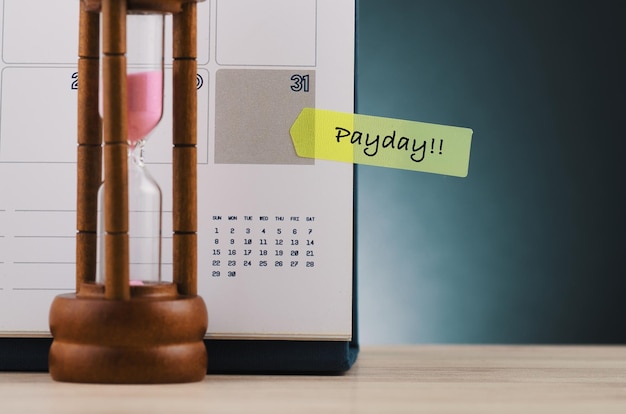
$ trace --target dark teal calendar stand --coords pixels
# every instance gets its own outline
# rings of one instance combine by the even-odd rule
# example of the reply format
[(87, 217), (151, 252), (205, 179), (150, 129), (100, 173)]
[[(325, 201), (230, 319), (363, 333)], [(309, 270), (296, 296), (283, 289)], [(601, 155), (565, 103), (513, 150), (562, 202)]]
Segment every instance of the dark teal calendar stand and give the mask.
[[(215, 340), (206, 342), (209, 358), (208, 373), (224, 373), (340, 373), (348, 370), (356, 360), (358, 353), (358, 345), (354, 342), (321, 342), (299, 341), (243, 341)], [(48, 363), (47, 353), (52, 339), (2, 338), (0, 342), (0, 371), (47, 371)]]

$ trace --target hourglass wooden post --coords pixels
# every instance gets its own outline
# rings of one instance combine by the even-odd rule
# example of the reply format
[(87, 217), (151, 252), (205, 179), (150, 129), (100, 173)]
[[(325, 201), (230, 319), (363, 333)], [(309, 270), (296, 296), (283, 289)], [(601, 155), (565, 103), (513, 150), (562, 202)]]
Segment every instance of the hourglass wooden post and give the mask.
[(99, 72), (99, 14), (86, 12), (84, 3), (80, 1), (78, 78), (82, 79), (78, 92), (77, 141), (77, 225), (76, 248), (76, 291), (78, 292), (84, 282), (95, 282), (97, 245), (97, 195), (102, 173), (102, 137), (100, 116), (98, 108), (99, 78), (91, 74)]
[(181, 12), (173, 16), (173, 99), (175, 103), (173, 110), (173, 180), (175, 184), (173, 192), (173, 210), (179, 212), (173, 218), (173, 253), (174, 261), (173, 277), (179, 288), (180, 294), (197, 295), (197, 135), (197, 95), (196, 80), (197, 76), (196, 25), (196, 4), (190, 4)]
[[(54, 339), (49, 353), (49, 368), (53, 379), (61, 381), (113, 383), (156, 383), (200, 381), (206, 373), (207, 357), (203, 340), (209, 319), (203, 299), (197, 295), (196, 94), (196, 2), (201, 0), (80, 0), (79, 73), (78, 77), (77, 244), (76, 293), (57, 296), (50, 309), (50, 328)], [(174, 60), (173, 65), (173, 208), (174, 268), (173, 283), (162, 282), (131, 284), (129, 240), (129, 143), (135, 145), (129, 137), (128, 93), (126, 19), (129, 14), (145, 15), (173, 13)], [(104, 282), (96, 280), (97, 241), (103, 242)], [(102, 206), (103, 235), (98, 236), (98, 189), (103, 175)], [(102, 97), (102, 122), (99, 113), (98, 95)], [(102, 71), (102, 90), (99, 92), (100, 66)]]

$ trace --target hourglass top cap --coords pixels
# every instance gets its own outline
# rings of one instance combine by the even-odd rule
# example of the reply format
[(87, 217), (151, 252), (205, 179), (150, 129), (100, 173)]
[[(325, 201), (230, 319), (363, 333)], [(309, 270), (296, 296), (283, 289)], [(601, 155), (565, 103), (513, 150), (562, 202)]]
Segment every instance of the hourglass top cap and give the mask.
[[(205, 0), (127, 0), (127, 10), (133, 12), (152, 12), (173, 13), (177, 13), (181, 11), (184, 3), (193, 3), (202, 2)], [(85, 5), (87, 11), (99, 12), (101, 8), (102, 0), (81, 0)]]

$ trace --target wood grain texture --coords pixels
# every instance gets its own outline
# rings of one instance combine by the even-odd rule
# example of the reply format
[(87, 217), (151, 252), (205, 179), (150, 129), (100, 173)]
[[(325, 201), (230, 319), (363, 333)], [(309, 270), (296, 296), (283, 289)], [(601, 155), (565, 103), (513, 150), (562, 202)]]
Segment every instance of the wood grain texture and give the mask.
[(126, 56), (104, 55), (102, 65), (102, 74), (103, 78), (102, 91), (103, 140), (105, 144), (113, 143), (116, 144), (127, 144), (127, 81)]
[(87, 282), (94, 282), (96, 278), (97, 266), (97, 232), (78, 231), (76, 235), (76, 292), (79, 292), (82, 285)]
[(99, 32), (99, 22), (100, 16), (96, 13), (88, 12), (85, 1), (81, 1), (79, 7), (79, 57), (92, 58), (99, 58), (99, 49), (100, 45)]
[(102, 44), (103, 60), (102, 64), (103, 126), (104, 156), (104, 204), (103, 208), (105, 239), (105, 298), (113, 300), (126, 300), (130, 299), (129, 274), (129, 216), (128, 185), (127, 100), (126, 49), (126, 0), (102, 0)]
[(82, 1), (79, 12), (79, 45), (77, 107), (77, 191), (76, 214), (77, 235), (76, 240), (76, 290), (85, 282), (95, 280), (97, 244), (96, 240), (97, 224), (97, 197), (99, 185), (102, 180), (102, 129), (98, 106), (99, 80), (99, 15), (87, 12)]
[(173, 204), (173, 226), (174, 232), (190, 233), (197, 232), (197, 147), (173, 147), (173, 181), (174, 185)]
[(184, 3), (181, 12), (173, 16), (173, 161), (173, 231), (174, 235), (173, 252), (173, 279), (182, 295), (197, 295), (197, 134), (197, 100), (196, 77), (197, 73), (196, 50), (196, 3)]
[(102, 52), (106, 55), (123, 55), (126, 51), (126, 26), (127, 4), (127, 0), (102, 0), (102, 19), (101, 23), (102, 27)]
[(197, 144), (197, 91), (196, 83), (197, 75), (197, 64), (196, 60), (178, 59), (173, 61), (173, 99), (174, 103), (173, 112), (173, 145), (186, 145), (188, 146)]
[(85, 145), (100, 146), (102, 142), (101, 121), (98, 105), (99, 99), (99, 69), (100, 63), (99, 58), (84, 58), (80, 57), (78, 63), (78, 91), (77, 95), (78, 107), (77, 131), (78, 137), (78, 144)]
[(15, 414), (38, 412), (62, 412), (68, 414), (91, 412), (98, 406), (99, 412), (156, 413), (182, 412), (191, 414), (222, 413), (300, 413), (475, 413), (479, 414), (526, 413), (574, 414), (583, 413), (622, 414), (626, 411), (626, 346), (454, 346), (411, 346), (367, 347), (362, 350), (355, 367), (344, 375), (334, 376), (239, 376), (225, 375), (207, 376), (202, 383), (171, 386), (109, 386), (73, 385), (53, 383), (47, 374), (0, 374), (0, 406), (3, 412)]
[(197, 269), (198, 265), (197, 256), (197, 233), (174, 233), (173, 238), (173, 281), (178, 285), (178, 294), (192, 296), (197, 294)]
[[(192, 2), (201, 2), (205, 0), (127, 0), (127, 4), (128, 10), (135, 12), (145, 12), (150, 11), (154, 12), (177, 13), (181, 11), (182, 5)], [(97, 11), (101, 10), (103, 0), (82, 0), (88, 10), (93, 11)]]
[(105, 242), (105, 295), (106, 299), (115, 300), (130, 300), (130, 277), (129, 264), (130, 260), (129, 253), (129, 237), (127, 233), (116, 234), (106, 233), (104, 238)]
[(182, 6), (182, 12), (173, 15), (173, 59), (193, 59), (197, 58), (197, 7), (195, 2), (188, 2)]
[(102, 166), (102, 147), (99, 145), (79, 145), (77, 148), (77, 231), (93, 232), (97, 232), (97, 222), (98, 190), (102, 180), (101, 176)]
[[(139, 291), (133, 299), (124, 301), (106, 300), (104, 296), (92, 294), (81, 298), (71, 294), (57, 296), (52, 303), (50, 314), (50, 328), (54, 337), (49, 356), (50, 376), (58, 381), (108, 383), (170, 383), (199, 381), (204, 378), (207, 368), (207, 357), (203, 339), (207, 328), (208, 318), (204, 301), (199, 297), (178, 297), (174, 285), (163, 285), (170, 294), (160, 295), (157, 299), (152, 291), (146, 297)], [(161, 290), (156, 286), (147, 286), (148, 291)]]
[(104, 225), (106, 233), (125, 233), (129, 231), (128, 198), (128, 173), (127, 156), (128, 148), (125, 143), (123, 144), (107, 144), (104, 148), (104, 159), (105, 163), (104, 176)]
[(196, 147), (182, 146), (184, 147), (174, 147), (173, 152), (173, 233), (174, 237), (173, 250), (173, 280), (178, 285), (180, 294), (189, 295), (197, 293), (197, 175), (197, 152)]

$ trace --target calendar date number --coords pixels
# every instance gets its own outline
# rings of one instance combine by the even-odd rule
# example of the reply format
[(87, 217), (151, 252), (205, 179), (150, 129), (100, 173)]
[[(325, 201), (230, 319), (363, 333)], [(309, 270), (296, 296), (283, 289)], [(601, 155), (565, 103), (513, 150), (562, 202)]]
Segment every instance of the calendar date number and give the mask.
[(316, 264), (316, 227), (315, 216), (225, 216), (212, 216), (212, 234), (209, 251), (211, 258), (211, 277), (235, 277), (255, 269), (287, 272), (315, 268)]

